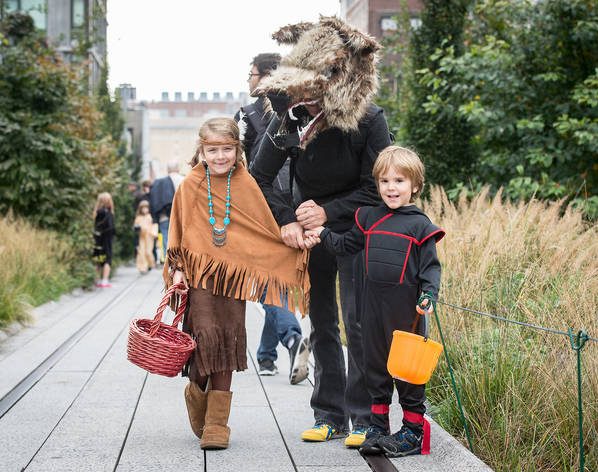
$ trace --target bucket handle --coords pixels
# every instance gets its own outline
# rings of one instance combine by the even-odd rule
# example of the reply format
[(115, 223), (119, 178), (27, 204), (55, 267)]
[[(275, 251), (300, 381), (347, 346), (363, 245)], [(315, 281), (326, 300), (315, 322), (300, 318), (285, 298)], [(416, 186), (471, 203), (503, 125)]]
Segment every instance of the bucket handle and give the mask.
[[(150, 329), (149, 334), (152, 338), (156, 334), (160, 325), (164, 311), (169, 304), (171, 296), (175, 293), (175, 291), (180, 289), (183, 290), (186, 288), (183, 282), (175, 284), (168, 288), (157, 309), (157, 311)], [(187, 292), (185, 291), (180, 296), (180, 303), (179, 303), (176, 311), (176, 315), (172, 323), (172, 327), (177, 327), (185, 313), (187, 302)]]
[(417, 315), (413, 323), (411, 332), (415, 334), (419, 323), (420, 316), (423, 316), (424, 324), (424, 342), (427, 342), (429, 335), (429, 324), (428, 315), (430, 314), (429, 307), (435, 307), (435, 303), (433, 302), (431, 298), (427, 298), (429, 303), (426, 307), (420, 307), (419, 303), (422, 299), (425, 294), (422, 294), (416, 308), (416, 313)]
[(420, 317), (423, 317), (424, 325), (424, 342), (427, 342), (429, 335), (429, 327), (428, 312), (424, 312), (423, 314), (416, 312), (417, 315), (412, 325), (411, 333), (416, 334), (417, 328), (419, 323)]

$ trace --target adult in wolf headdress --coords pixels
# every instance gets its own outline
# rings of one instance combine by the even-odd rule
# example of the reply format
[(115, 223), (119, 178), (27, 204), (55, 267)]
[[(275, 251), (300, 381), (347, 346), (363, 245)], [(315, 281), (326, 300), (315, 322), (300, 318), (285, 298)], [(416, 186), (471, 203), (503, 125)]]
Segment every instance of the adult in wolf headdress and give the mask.
[[(284, 27), (272, 36), (279, 42), (295, 45), (276, 70), (261, 82), (255, 92), (267, 97), (278, 116), (271, 121), (250, 170), (263, 191), (277, 221), (286, 245), (304, 248), (303, 231), (323, 224), (340, 233), (352, 227), (355, 210), (363, 205), (374, 205), (379, 202), (371, 169), (379, 152), (391, 143), (382, 109), (370, 103), (377, 89), (376, 52), (380, 47), (374, 39), (354, 29), (335, 17), (321, 17), (318, 23), (302, 23)], [(352, 430), (345, 443), (349, 446), (359, 446), (364, 438), (370, 415), (370, 400), (363, 377), (363, 356), (359, 321), (356, 316), (353, 274), (354, 256), (333, 256), (318, 246), (312, 250), (309, 265), (311, 284), (310, 315), (312, 326), (311, 341), (315, 359), (315, 385), (311, 401), (316, 425), (303, 433), (302, 438), (308, 441), (323, 441), (346, 434), (351, 419)], [(277, 192), (272, 183), (289, 155), (291, 159), (292, 201)], [(339, 333), (336, 288), (337, 272), (339, 277), (343, 319), (347, 335), (348, 367), (347, 375)]]

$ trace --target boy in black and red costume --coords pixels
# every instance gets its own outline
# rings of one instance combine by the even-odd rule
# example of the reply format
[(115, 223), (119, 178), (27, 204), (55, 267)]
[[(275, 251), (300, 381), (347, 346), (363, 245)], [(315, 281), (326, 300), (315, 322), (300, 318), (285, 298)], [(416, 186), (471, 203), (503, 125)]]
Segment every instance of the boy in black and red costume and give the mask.
[(367, 388), (372, 400), (370, 425), (360, 452), (367, 454), (387, 454), (390, 458), (416, 454), (428, 454), (430, 449), (430, 426), (424, 416), (425, 387), (394, 379), (403, 413), (403, 427), (397, 432), (390, 435), (389, 412), (393, 391), (393, 380), (386, 367), (394, 330), (423, 332), (419, 317), (433, 312), (439, 289), (441, 270), (435, 246), (445, 234), (443, 230), (433, 225), (429, 219), (413, 202), (421, 192), (424, 182), (424, 167), (418, 156), (410, 150), (396, 146), (389, 146), (381, 152), (372, 170), (383, 204), (375, 207), (362, 207), (357, 210), (353, 229), (341, 235), (322, 227), (306, 232), (306, 238), (319, 238), (324, 246), (335, 254), (353, 254), (363, 250), (355, 275), (357, 304), (361, 319)]

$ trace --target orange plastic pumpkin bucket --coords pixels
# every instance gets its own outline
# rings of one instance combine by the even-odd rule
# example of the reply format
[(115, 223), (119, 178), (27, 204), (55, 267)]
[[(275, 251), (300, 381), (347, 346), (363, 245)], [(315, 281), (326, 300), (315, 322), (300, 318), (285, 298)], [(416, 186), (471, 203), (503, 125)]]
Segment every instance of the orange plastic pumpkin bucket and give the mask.
[(387, 363), (387, 368), (389, 372), (393, 377), (407, 382), (413, 384), (419, 385), (427, 383), (431, 377), (436, 367), (439, 357), (443, 350), (442, 344), (416, 334), (397, 330), (393, 331), (393, 338)]

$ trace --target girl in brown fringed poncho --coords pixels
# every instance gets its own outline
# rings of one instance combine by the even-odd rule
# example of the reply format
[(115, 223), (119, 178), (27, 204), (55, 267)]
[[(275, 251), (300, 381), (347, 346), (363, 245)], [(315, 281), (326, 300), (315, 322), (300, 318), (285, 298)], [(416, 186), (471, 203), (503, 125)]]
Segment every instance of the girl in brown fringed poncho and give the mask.
[(286, 299), (290, 309), (305, 313), (309, 283), (307, 271), (307, 252), (290, 248), (282, 242), (280, 231), (258, 186), (244, 167), (238, 127), (231, 118), (215, 118), (204, 122), (199, 131), (199, 146), (192, 161), (193, 169), (179, 187), (173, 201), (168, 239), (167, 262), (164, 273), (167, 284), (183, 282), (188, 288), (188, 305), (183, 328), (197, 340), (197, 347), (184, 371), (191, 379), (184, 392), (192, 430), (201, 440), (201, 449), (222, 449), (228, 447), (230, 430), (227, 425), (232, 395), (230, 391), (232, 372), (246, 369), (245, 300), (258, 301), (267, 286), (266, 303), (282, 305)]

